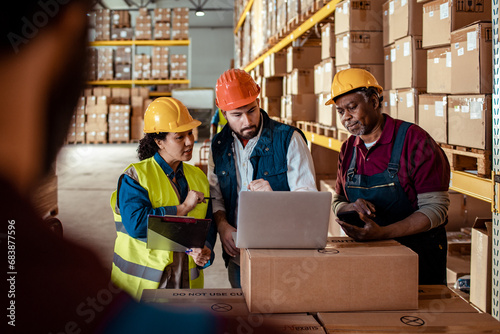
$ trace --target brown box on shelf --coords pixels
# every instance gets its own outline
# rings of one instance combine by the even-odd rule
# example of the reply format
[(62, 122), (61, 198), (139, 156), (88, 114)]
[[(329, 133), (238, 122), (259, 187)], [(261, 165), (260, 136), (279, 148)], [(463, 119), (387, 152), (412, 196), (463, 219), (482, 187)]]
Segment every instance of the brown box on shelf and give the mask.
[[(97, 104), (97, 97), (93, 95), (85, 95), (85, 104), (86, 106), (95, 105)], [(86, 92), (85, 94), (87, 94)]]
[(325, 105), (326, 101), (328, 101), (331, 97), (331, 93), (324, 92), (317, 95), (317, 111), (318, 113), (316, 118), (318, 123), (328, 126), (335, 127), (336, 125), (336, 109), (333, 108), (333, 105)]
[(172, 13), (172, 21), (186, 23), (184, 22), (189, 22), (189, 8), (185, 7), (176, 7), (178, 8), (173, 8)]
[(189, 29), (173, 29), (172, 32), (171, 38), (174, 40), (185, 40), (189, 38)]
[(133, 29), (131, 28), (112, 28), (111, 33), (111, 40), (132, 40), (133, 36)]
[(111, 88), (109, 87), (94, 87), (93, 90), (93, 95), (98, 96), (102, 96), (111, 97)]
[(287, 73), (291, 73), (293, 69), (313, 69), (315, 64), (319, 63), (321, 60), (321, 47), (311, 46), (304, 47), (287, 47), (287, 56), (286, 65)]
[(492, 26), (491, 22), (479, 22), (454, 31), (451, 34), (451, 94), (492, 94)]
[(448, 254), (447, 259), (447, 284), (455, 284), (458, 279), (463, 276), (470, 274), (470, 255)]
[(114, 63), (117, 64), (131, 64), (132, 62), (132, 50), (130, 46), (117, 46), (115, 52)]
[(131, 80), (131, 65), (129, 64), (116, 64), (115, 67), (115, 79), (118, 80)]
[[(148, 23), (136, 23), (135, 32), (135, 39), (138, 40), (151, 40), (152, 38), (152, 26), (151, 22), (146, 22)], [(150, 17), (148, 17), (149, 19), (150, 21)]]
[(331, 91), (331, 87), (333, 80), (333, 78), (336, 73), (335, 63), (335, 59), (334, 58), (330, 58), (328, 59), (324, 59), (322, 62), (323, 71), (322, 80), (323, 80), (322, 87), (322, 92), (329, 92)]
[(130, 89), (130, 95), (133, 96), (140, 96), (146, 99), (149, 97), (149, 89), (145, 87), (134, 87)]
[(99, 132), (94, 131), (90, 132), (86, 132), (85, 134), (86, 140), (87, 143), (92, 142), (101, 142), (106, 143), (107, 141), (107, 131), (101, 131)]
[(87, 115), (92, 114), (106, 115), (108, 112), (108, 105), (98, 104), (100, 105), (87, 105), (85, 109), (85, 112)]
[(427, 50), (427, 93), (451, 93), (451, 73), (452, 63), (451, 50), (450, 46), (441, 47)]
[(93, 123), (93, 124), (100, 123), (107, 123), (108, 115), (107, 113), (88, 113), (86, 117), (86, 124)]
[(418, 3), (414, 0), (404, 1), (406, 0), (398, 0), (389, 2), (389, 34), (387, 43), (390, 44), (401, 38), (409, 36), (422, 36), (422, 4)]
[(171, 21), (171, 9), (169, 8), (155, 8), (154, 11), (154, 21), (158, 23), (161, 22), (170, 23)]
[(277, 0), (276, 3), (276, 27), (278, 32), (285, 28), (287, 24), (288, 20), (287, 13), (287, 2), (283, 0)]
[(262, 83), (261, 92), (263, 97), (279, 97), (283, 95), (283, 78), (281, 77), (269, 77), (267, 78), (263, 78)]
[(385, 47), (384, 48), (384, 89), (388, 90), (393, 89), (392, 80), (393, 64), (396, 58), (396, 53), (395, 44), (392, 44)]
[(281, 97), (262, 97), (262, 108), (267, 112), (270, 117), (280, 117), (281, 115)]
[(291, 73), (290, 82), (290, 89), (289, 94), (294, 95), (310, 94), (314, 94), (314, 71), (311, 69), (307, 70), (297, 69), (293, 69)]
[(126, 129), (126, 130), (115, 131), (111, 132), (108, 134), (109, 140), (109, 142), (128, 142), (130, 139), (130, 129)]
[(133, 140), (139, 140), (143, 138), (144, 134), (144, 120), (142, 116), (143, 115), (139, 116), (132, 116), (131, 119), (131, 128), (130, 139)]
[(122, 27), (131, 27), (130, 12), (127, 10), (114, 10), (111, 16), (111, 20), (113, 27), (121, 28)]
[(492, 100), (490, 95), (478, 94), (480, 95), (448, 95), (448, 144), (475, 148), (485, 150), (490, 150), (491, 148)]
[[(250, 312), (288, 313), (295, 312), (317, 312), (387, 310), (410, 310), (418, 308), (418, 255), (408, 248), (392, 240), (358, 243), (349, 238), (329, 238), (324, 253), (313, 250), (241, 249), (241, 284)], [(299, 277), (290, 274), (293, 272), (304, 274)], [(333, 281), (337, 284), (323, 284), (328, 281)], [(339, 268), (349, 268), (352, 270), (339, 270)]]
[(448, 142), (448, 136), (447, 134), (448, 128), (447, 124), (448, 120), (447, 95), (443, 94), (423, 94), (419, 96), (418, 113), (418, 125), (428, 132), (436, 142), (447, 144)]
[(492, 254), (492, 222), (491, 218), (477, 218), (472, 228), (471, 245), (471, 268), (470, 277), (471, 281), (470, 286), (470, 302), (476, 306), (482, 311), (487, 313), (491, 313), (491, 300), (492, 262), (491, 258)]
[(334, 58), (335, 56), (335, 48), (336, 40), (334, 30), (334, 23), (326, 23), (321, 29), (321, 59)]
[(106, 105), (110, 104), (110, 98), (107, 96), (103, 95), (101, 96), (96, 96), (96, 105), (99, 105), (108, 106)]
[(424, 92), (416, 88), (408, 88), (404, 89), (398, 89), (398, 119), (418, 124), (418, 117), (419, 95)]
[(160, 40), (166, 40), (170, 39), (171, 36), (170, 31), (170, 23), (158, 22), (155, 24), (154, 31), (154, 38)]
[(271, 54), (264, 59), (264, 77), (284, 76), (287, 72), (287, 54), (286, 50), (282, 50)]
[(361, 2), (357, 1), (346, 0), (337, 4), (334, 15), (335, 17), (335, 35), (346, 32), (353, 31), (383, 31), (382, 22), (382, 7), (384, 0), (369, 0)]
[(377, 80), (380, 86), (384, 87), (384, 65), (378, 64), (354, 64), (350, 65), (336, 65), (335, 70), (338, 74), (339, 71), (351, 68), (360, 68), (364, 69), (372, 74)]
[(85, 132), (92, 132), (107, 131), (108, 129), (108, 123), (106, 122), (87, 122), (85, 125)]
[(451, 32), (466, 26), (474, 22), (483, 20), (487, 21), (491, 20), (491, 1), (471, 2), (461, 2), (445, 0), (434, 0), (423, 5), (423, 47), (428, 48), (451, 44)]
[(130, 88), (122, 88), (113, 87), (111, 90), (112, 96), (111, 100), (113, 104), (129, 104), (130, 102)]
[(383, 34), (383, 45), (384, 47), (392, 43), (390, 41), (389, 38), (389, 10), (394, 10), (394, 6), (393, 2), (391, 5), (391, 1), (386, 1), (382, 6), (382, 24), (383, 30), (382, 28)]
[(324, 70), (323, 62), (320, 63), (315, 65), (314, 68), (314, 93), (317, 94), (321, 93), (324, 91), (323, 86), (323, 81), (324, 73), (323, 68)]
[(417, 87), (420, 88), (425, 88), (427, 83), (427, 59), (426, 50), (422, 49), (421, 44), (421, 36), (408, 36), (395, 41), (395, 59), (393, 63), (392, 74), (392, 89)]
[(335, 58), (336, 66), (352, 64), (383, 64), (382, 32), (360, 31), (355, 32), (349, 32), (336, 35), (336, 56)]
[(287, 95), (286, 112), (286, 119), (293, 121), (316, 121), (316, 98), (314, 94), (305, 94), (301, 95)]

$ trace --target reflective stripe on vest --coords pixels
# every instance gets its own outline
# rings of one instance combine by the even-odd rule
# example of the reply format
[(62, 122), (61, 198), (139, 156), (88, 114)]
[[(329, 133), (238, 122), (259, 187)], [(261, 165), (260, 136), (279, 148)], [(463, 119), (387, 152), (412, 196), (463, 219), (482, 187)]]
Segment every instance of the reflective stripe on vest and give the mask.
[[(129, 236), (121, 221), (121, 217), (116, 207), (116, 190), (111, 197), (110, 204), (114, 214), (117, 231), (117, 237), (115, 243), (115, 253), (112, 271), (112, 279), (118, 286), (139, 299), (144, 288), (152, 289), (158, 288), (162, 275), (155, 275), (150, 273), (162, 273), (172, 261), (172, 252), (146, 249), (146, 238), (133, 238)], [(177, 195), (168, 178), (155, 159), (151, 157), (138, 163), (132, 164), (123, 172), (134, 178), (141, 186), (147, 190), (153, 208), (164, 206), (180, 205)], [(205, 174), (197, 167), (187, 164), (183, 164), (184, 174), (188, 183), (189, 189), (203, 192), (208, 198), (209, 194), (209, 185)], [(189, 255), (190, 288), (203, 288), (203, 272), (198, 269), (193, 259)], [(209, 203), (200, 203), (187, 215), (196, 218), (205, 218)]]

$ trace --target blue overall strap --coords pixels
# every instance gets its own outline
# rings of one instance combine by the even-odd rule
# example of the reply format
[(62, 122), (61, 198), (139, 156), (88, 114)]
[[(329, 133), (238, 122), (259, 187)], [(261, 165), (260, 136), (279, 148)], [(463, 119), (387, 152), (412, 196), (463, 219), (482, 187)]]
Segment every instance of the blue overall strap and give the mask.
[(396, 176), (399, 170), (400, 164), (399, 164), (403, 148), (406, 135), (408, 128), (413, 124), (408, 122), (403, 122), (400, 126), (397, 133), (394, 145), (392, 150), (391, 157), (389, 164), (387, 169), (391, 177)]
[(352, 181), (352, 179), (354, 175), (356, 172), (356, 160), (357, 152), (355, 144), (353, 147), (353, 153), (349, 167), (347, 174), (349, 181)]

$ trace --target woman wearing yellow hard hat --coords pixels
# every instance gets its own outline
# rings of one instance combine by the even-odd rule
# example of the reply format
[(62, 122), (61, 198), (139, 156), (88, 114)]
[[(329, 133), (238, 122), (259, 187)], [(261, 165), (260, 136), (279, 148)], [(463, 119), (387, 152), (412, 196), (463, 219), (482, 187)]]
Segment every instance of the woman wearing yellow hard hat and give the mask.
[(117, 286), (139, 299), (143, 289), (172, 288), (203, 288), (203, 269), (213, 262), (213, 248), (216, 237), (215, 227), (210, 229), (204, 248), (195, 248), (185, 252), (177, 252), (148, 249), (146, 245), (148, 215), (166, 215), (187, 216), (200, 219), (212, 217), (211, 202), (206, 200), (209, 196), (209, 185), (205, 174), (198, 168), (192, 165), (182, 163), (191, 159), (194, 143), (193, 129), (202, 123), (193, 119), (184, 105), (175, 98), (161, 97), (149, 104), (144, 117), (144, 138), (140, 141), (138, 152), (139, 162), (130, 164), (119, 178), (117, 190), (112, 194), (111, 203), (117, 230), (112, 270), (112, 279)]

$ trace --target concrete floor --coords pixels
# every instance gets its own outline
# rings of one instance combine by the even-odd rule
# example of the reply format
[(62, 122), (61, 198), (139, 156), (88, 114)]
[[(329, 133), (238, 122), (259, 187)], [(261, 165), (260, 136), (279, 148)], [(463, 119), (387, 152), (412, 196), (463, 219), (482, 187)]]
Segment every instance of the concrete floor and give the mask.
[[(67, 145), (62, 148), (57, 161), (59, 218), (63, 225), (65, 238), (71, 239), (94, 250), (107, 268), (111, 269), (114, 242), (116, 235), (113, 217), (109, 202), (111, 194), (116, 188), (117, 181), (122, 172), (130, 163), (138, 161), (136, 149), (137, 151), (138, 143), (125, 144)], [(215, 249), (216, 256), (214, 264), (205, 270), (205, 288), (230, 288), (222, 257), (221, 245), (218, 239)], [(193, 158), (189, 163), (196, 164), (199, 160), (199, 149), (203, 143), (199, 142), (195, 144)]]

